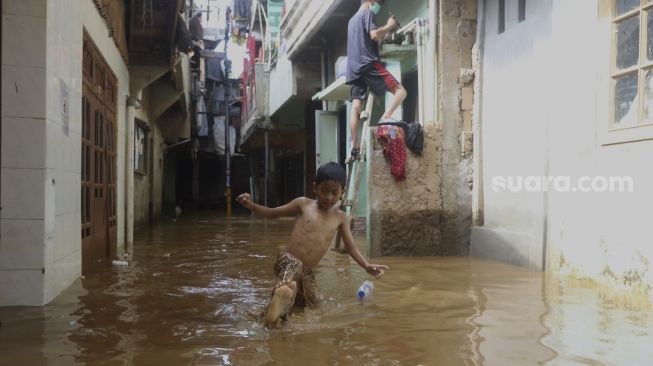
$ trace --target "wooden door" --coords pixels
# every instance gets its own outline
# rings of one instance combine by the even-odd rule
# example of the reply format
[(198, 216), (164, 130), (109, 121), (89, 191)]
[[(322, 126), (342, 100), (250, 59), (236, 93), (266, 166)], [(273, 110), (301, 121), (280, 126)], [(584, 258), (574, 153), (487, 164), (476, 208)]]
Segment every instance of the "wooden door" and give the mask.
[(116, 126), (116, 79), (90, 38), (85, 33), (83, 49), (83, 87), (82, 110), (82, 170), (81, 179), (82, 225), (81, 229), (82, 241), (82, 255), (83, 273), (87, 273), (95, 264), (115, 255), (116, 241), (116, 189), (115, 168), (116, 152), (115, 146)]

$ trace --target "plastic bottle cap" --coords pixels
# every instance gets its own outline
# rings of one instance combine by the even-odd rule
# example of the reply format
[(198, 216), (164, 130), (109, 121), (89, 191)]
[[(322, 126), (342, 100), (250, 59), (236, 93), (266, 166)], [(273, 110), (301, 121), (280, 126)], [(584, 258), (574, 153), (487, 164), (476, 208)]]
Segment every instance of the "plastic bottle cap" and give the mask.
[(363, 298), (365, 296), (365, 292), (363, 291), (359, 291), (358, 294), (359, 298)]

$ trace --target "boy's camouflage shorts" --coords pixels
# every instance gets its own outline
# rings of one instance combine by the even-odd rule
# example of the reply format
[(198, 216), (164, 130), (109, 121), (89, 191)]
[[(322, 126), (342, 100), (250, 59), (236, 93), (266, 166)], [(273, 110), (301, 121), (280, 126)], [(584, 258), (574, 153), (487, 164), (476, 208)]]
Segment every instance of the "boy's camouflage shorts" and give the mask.
[(320, 298), (314, 272), (312, 269), (305, 267), (301, 261), (289, 253), (287, 249), (283, 248), (279, 252), (275, 261), (274, 267), (274, 271), (276, 278), (276, 285), (273, 291), (280, 286), (295, 281), (297, 285), (297, 289), (294, 295), (293, 300), (284, 312), (284, 317), (293, 305), (313, 307), (319, 305)]

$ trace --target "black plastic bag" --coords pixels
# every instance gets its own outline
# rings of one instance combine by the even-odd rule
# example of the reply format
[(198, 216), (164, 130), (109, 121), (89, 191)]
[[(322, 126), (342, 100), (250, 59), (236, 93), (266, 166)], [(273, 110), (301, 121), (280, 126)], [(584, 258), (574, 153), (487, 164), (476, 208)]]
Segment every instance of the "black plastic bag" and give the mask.
[(423, 149), (424, 141), (423, 129), (420, 123), (414, 122), (398, 121), (394, 122), (384, 122), (377, 124), (380, 126), (384, 125), (388, 125), (402, 127), (404, 131), (405, 137), (405, 142), (407, 147), (414, 153), (418, 155), (421, 155)]

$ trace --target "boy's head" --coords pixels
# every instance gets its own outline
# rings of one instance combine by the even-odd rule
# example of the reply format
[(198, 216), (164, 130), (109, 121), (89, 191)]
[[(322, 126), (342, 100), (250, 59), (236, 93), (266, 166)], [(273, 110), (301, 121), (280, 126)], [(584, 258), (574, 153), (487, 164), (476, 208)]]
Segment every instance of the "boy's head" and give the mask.
[(346, 174), (344, 168), (339, 164), (334, 162), (330, 162), (323, 165), (318, 168), (315, 181), (316, 185), (326, 181), (333, 181), (339, 183), (342, 188), (344, 188), (346, 181)]
[(346, 182), (346, 174), (344, 169), (337, 163), (332, 162), (320, 166), (317, 172), (315, 183), (315, 190), (318, 206), (324, 209), (331, 209), (341, 198)]

